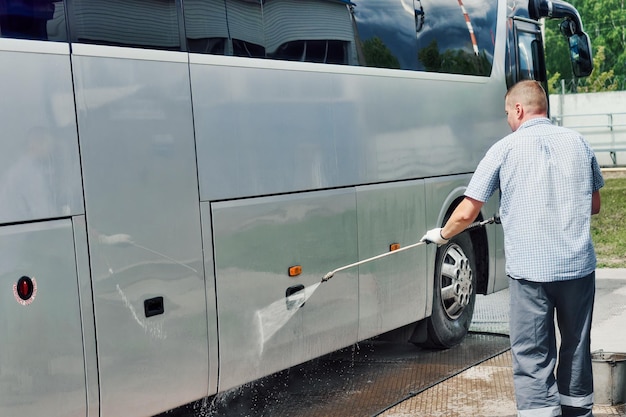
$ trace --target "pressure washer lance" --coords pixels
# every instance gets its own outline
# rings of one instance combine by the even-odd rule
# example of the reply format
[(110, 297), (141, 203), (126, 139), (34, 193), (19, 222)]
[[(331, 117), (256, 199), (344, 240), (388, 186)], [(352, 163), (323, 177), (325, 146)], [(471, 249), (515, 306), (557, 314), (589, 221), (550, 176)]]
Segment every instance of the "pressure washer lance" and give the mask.
[[(428, 241), (421, 241), (393, 251), (388, 252), (347, 265), (333, 270), (324, 275), (321, 281), (322, 283), (327, 281), (333, 277), (335, 273), (366, 263), (397, 253), (429, 243)], [(472, 223), (464, 229), (461, 233), (483, 227), (488, 224), (500, 224), (500, 218), (497, 214), (490, 218), (482, 221), (477, 221)]]

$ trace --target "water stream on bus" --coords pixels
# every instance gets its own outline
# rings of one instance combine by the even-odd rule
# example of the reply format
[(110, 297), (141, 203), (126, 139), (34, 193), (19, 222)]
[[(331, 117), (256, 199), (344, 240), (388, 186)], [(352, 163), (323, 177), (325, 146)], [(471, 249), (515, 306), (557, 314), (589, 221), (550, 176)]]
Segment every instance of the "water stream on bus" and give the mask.
[[(243, 385), (218, 394), (211, 398), (206, 398), (193, 404), (190, 408), (185, 408), (192, 414), (182, 414), (186, 417), (216, 417), (224, 412), (228, 415), (233, 415), (244, 410), (250, 412), (249, 416), (262, 415), (264, 409), (275, 407), (284, 399), (283, 393), (275, 394), (265, 391), (264, 387), (266, 377)], [(279, 330), (283, 328), (313, 294), (322, 282), (317, 282), (295, 293), (277, 300), (266, 307), (256, 311), (256, 316), (260, 338), (259, 358), (263, 354), (264, 346)], [(268, 398), (268, 395), (275, 396), (275, 398)]]
[(279, 299), (268, 306), (256, 312), (258, 322), (260, 338), (260, 353), (262, 354), (265, 343), (291, 319), (312, 295), (322, 282), (318, 282), (303, 289), (289, 296)]

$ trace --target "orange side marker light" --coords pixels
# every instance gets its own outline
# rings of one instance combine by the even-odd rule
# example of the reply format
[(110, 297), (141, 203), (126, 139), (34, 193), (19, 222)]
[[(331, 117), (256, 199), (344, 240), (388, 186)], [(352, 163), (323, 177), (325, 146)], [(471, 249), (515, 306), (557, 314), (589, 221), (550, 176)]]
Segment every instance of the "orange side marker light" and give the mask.
[(300, 265), (297, 265), (289, 267), (288, 271), (288, 275), (291, 277), (295, 277), (300, 275), (302, 272), (302, 268)]

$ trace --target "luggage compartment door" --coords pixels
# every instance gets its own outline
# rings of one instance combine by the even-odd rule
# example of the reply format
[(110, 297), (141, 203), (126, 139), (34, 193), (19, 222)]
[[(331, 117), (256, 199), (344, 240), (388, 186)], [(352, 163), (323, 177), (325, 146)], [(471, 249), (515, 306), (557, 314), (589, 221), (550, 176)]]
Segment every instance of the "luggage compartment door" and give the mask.
[(356, 196), (353, 188), (221, 202), (211, 204), (214, 239), (217, 303), (219, 327), (220, 355), (219, 391), (223, 391), (344, 347), (357, 342), (358, 316), (358, 280), (356, 268), (338, 272), (330, 283), (320, 285), (322, 276), (330, 270), (357, 261), (357, 237)]
[(69, 218), (51, 221), (20, 224), (0, 227), (0, 334), (2, 338), (2, 346), (0, 350), (0, 415), (5, 416), (57, 417), (87, 415), (86, 380), (75, 248), (72, 223)]

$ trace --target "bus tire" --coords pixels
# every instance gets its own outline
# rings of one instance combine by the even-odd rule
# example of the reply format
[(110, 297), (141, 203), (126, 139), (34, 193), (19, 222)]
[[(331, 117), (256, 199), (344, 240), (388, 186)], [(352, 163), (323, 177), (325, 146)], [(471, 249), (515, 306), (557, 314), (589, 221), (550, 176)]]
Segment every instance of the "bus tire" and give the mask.
[(475, 256), (471, 239), (468, 233), (462, 233), (437, 249), (435, 268), (433, 303), (432, 314), (427, 320), (427, 340), (419, 346), (430, 348), (447, 349), (459, 344), (467, 334), (472, 320), (476, 295), (476, 280), (477, 274)]

